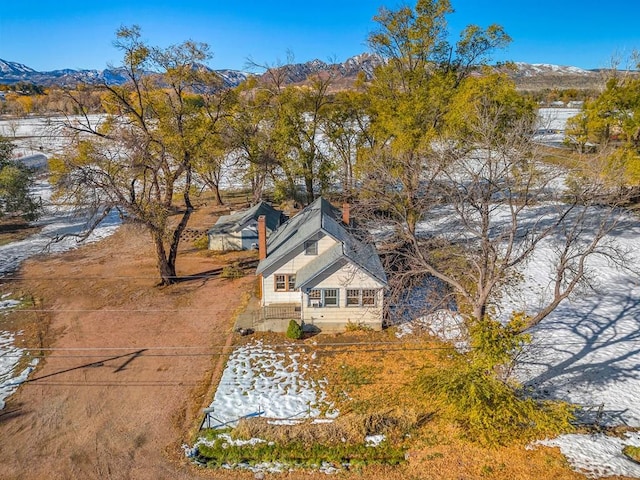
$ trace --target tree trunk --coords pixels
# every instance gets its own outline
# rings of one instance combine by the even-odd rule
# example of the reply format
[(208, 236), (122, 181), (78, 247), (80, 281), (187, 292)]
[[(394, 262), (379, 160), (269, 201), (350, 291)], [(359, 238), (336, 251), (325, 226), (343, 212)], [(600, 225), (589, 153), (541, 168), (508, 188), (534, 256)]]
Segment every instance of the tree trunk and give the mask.
[(219, 206), (224, 205), (223, 201), (221, 197), (220, 189), (218, 184), (212, 185), (212, 187), (214, 195), (214, 205)]
[[(191, 214), (194, 208), (190, 200), (189, 190), (191, 185), (191, 171), (187, 169), (185, 184), (183, 192), (183, 196), (185, 204), (185, 210), (181, 219), (178, 225), (175, 229), (172, 236), (168, 259), (168, 263), (173, 272), (173, 276), (176, 277), (176, 263), (179, 244), (181, 235), (188, 223)], [(175, 283), (175, 279), (170, 283)]]
[(151, 235), (156, 248), (157, 264), (160, 277), (160, 285), (169, 285), (175, 283), (176, 280), (175, 263), (171, 264), (167, 256), (166, 251), (161, 233), (153, 231)]

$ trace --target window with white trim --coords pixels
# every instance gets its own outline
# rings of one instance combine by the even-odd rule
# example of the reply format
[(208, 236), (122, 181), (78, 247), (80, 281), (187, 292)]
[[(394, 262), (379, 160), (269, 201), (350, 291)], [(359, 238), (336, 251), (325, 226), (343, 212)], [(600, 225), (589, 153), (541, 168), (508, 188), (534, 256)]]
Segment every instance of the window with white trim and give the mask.
[(295, 274), (275, 274), (274, 277), (274, 290), (278, 292), (282, 292), (293, 291), (295, 290)]
[(339, 289), (311, 289), (308, 294), (308, 306), (313, 307), (335, 307), (339, 306)]
[(347, 294), (346, 301), (346, 306), (376, 306), (377, 291), (374, 289), (347, 289), (346, 294)]

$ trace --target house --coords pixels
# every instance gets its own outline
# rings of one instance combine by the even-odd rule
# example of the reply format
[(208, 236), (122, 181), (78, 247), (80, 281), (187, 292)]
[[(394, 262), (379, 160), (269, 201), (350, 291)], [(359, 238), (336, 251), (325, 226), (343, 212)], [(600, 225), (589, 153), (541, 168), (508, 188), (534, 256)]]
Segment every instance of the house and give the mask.
[(260, 277), (262, 321), (271, 321), (271, 325), (280, 325), (273, 330), (284, 329), (291, 318), (296, 319), (308, 330), (328, 332), (343, 331), (348, 324), (357, 324), (377, 330), (382, 329), (383, 307), (383, 291), (387, 281), (380, 259), (374, 247), (358, 240), (349, 232), (349, 210), (347, 205), (342, 213), (327, 201), (320, 197), (272, 233), (267, 242), (264, 227), (259, 224), (259, 240), (260, 261), (256, 272)]
[(240, 250), (257, 249), (258, 243), (257, 220), (260, 216), (264, 216), (266, 221), (267, 235), (274, 231), (277, 227), (283, 223), (286, 218), (282, 211), (276, 209), (267, 203), (263, 201), (249, 209), (220, 217), (213, 227), (208, 231), (209, 249), (222, 251), (233, 250)]

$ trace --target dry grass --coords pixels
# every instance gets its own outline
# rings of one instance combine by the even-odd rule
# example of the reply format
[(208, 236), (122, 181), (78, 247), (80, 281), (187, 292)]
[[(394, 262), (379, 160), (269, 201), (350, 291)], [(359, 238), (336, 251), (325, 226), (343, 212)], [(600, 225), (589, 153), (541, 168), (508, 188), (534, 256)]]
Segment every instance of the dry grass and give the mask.
[(350, 414), (342, 415), (332, 422), (328, 423), (315, 423), (310, 420), (292, 425), (271, 424), (268, 419), (260, 418), (242, 419), (233, 433), (238, 438), (244, 439), (259, 438), (281, 444), (293, 442), (307, 444), (338, 444), (342, 443), (356, 444), (363, 443), (367, 435), (385, 435), (390, 439), (400, 440), (405, 434), (417, 425), (419, 418), (414, 412), (395, 410), (393, 411), (364, 414)]
[[(439, 368), (442, 345), (427, 337), (395, 338), (392, 331), (380, 332), (355, 332), (347, 334), (315, 337), (319, 367), (318, 375), (329, 380), (330, 396), (342, 413), (334, 426), (321, 426), (327, 430), (316, 429), (307, 435), (330, 436), (351, 435), (347, 438), (362, 438), (364, 434), (386, 433), (393, 444), (402, 439), (409, 445), (406, 464), (396, 468), (369, 467), (364, 470), (363, 477), (371, 479), (502, 479), (506, 480), (545, 479), (575, 479), (584, 477), (572, 471), (559, 450), (546, 448), (527, 449), (526, 445), (516, 440), (509, 446), (491, 448), (482, 446), (466, 436), (463, 429), (440, 418), (430, 399), (416, 389), (414, 382), (419, 370), (425, 368)], [(346, 372), (360, 372), (363, 376), (368, 375), (369, 382), (353, 382), (355, 374)], [(285, 435), (295, 438), (296, 430), (311, 427), (306, 425), (288, 428)], [(269, 432), (274, 426), (263, 427)]]

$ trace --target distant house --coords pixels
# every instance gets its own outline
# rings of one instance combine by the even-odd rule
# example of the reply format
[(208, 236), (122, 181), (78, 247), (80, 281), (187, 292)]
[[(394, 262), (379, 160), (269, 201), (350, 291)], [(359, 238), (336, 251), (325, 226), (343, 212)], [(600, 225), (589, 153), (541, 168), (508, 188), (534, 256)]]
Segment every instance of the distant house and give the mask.
[(227, 215), (221, 216), (212, 228), (208, 231), (209, 249), (222, 251), (235, 250), (246, 250), (258, 248), (258, 238), (257, 223), (258, 217), (265, 216), (267, 235), (274, 231), (286, 218), (283, 212), (274, 208), (266, 202), (261, 202), (247, 210), (237, 212)]
[(302, 323), (304, 328), (329, 332), (344, 330), (349, 323), (369, 327), (378, 331), (382, 328), (383, 310), (383, 291), (387, 281), (380, 259), (374, 247), (356, 239), (348, 230), (349, 219), (348, 204), (343, 214), (323, 198), (319, 198), (280, 227), (266, 240), (260, 242), (260, 261), (256, 273), (260, 275), (262, 320), (276, 326), (281, 319), (280, 329), (284, 328), (291, 317)]

